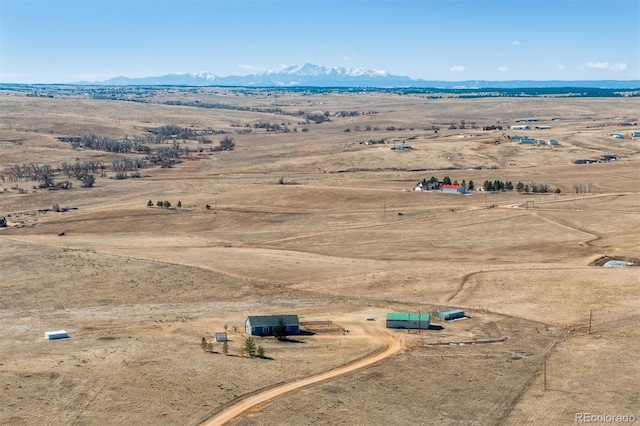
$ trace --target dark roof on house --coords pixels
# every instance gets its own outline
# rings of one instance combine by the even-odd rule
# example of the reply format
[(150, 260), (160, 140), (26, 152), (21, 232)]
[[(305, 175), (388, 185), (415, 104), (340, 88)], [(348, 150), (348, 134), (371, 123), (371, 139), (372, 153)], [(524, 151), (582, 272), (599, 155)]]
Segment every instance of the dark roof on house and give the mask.
[(267, 326), (276, 327), (281, 318), (285, 325), (299, 325), (299, 320), (297, 315), (283, 314), (285, 315), (278, 315), (256, 316), (248, 316), (247, 320), (248, 320), (251, 326)]

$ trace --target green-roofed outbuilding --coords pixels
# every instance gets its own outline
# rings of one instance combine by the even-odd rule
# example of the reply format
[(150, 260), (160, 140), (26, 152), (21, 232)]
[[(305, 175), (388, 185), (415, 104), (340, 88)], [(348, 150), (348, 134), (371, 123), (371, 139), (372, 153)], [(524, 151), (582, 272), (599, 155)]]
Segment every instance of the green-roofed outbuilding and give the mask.
[(430, 314), (406, 313), (388, 313), (386, 319), (386, 327), (389, 328), (412, 329), (428, 329), (430, 324)]

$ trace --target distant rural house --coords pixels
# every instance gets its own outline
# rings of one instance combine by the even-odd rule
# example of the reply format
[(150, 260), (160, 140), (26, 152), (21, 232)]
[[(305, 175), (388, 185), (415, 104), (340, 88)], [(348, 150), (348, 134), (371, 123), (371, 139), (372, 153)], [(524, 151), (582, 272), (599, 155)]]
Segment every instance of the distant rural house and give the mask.
[(428, 329), (430, 325), (430, 314), (408, 313), (388, 313), (386, 319), (386, 328), (407, 329)]
[(393, 151), (398, 151), (409, 150), (413, 149), (411, 145), (403, 144), (399, 145), (395, 145), (390, 148)]
[(559, 145), (558, 141), (553, 139), (552, 139), (548, 141), (548, 144), (551, 145), (555, 146)]
[(538, 140), (538, 145), (546, 145), (546, 141), (544, 140)]
[(619, 139), (623, 139), (624, 137), (624, 135), (619, 133), (610, 133), (609, 136), (615, 138)]
[(635, 132), (632, 133), (632, 138), (640, 138), (640, 132), (637, 131)]
[(300, 323), (297, 315), (269, 315), (267, 316), (248, 316), (245, 322), (246, 334), (253, 336), (268, 336), (273, 335), (276, 328), (281, 320), (282, 320), (286, 328), (287, 335), (296, 335), (300, 333)]
[(419, 192), (422, 191), (437, 190), (441, 188), (441, 184), (437, 181), (429, 180), (424, 179), (424, 180), (418, 183), (414, 190)]
[(546, 130), (551, 128), (551, 126), (545, 125), (538, 125), (534, 127), (536, 128), (534, 129)]
[(529, 130), (530, 128), (530, 126), (528, 125), (514, 125), (510, 127), (513, 130)]
[(439, 320), (442, 321), (449, 321), (455, 319), (464, 318), (465, 314), (463, 310), (459, 309), (454, 309), (456, 310), (443, 311), (439, 313)]
[(519, 143), (522, 144), (534, 144), (536, 143), (536, 139), (532, 138), (528, 138), (522, 137), (524, 138), (520, 138)]

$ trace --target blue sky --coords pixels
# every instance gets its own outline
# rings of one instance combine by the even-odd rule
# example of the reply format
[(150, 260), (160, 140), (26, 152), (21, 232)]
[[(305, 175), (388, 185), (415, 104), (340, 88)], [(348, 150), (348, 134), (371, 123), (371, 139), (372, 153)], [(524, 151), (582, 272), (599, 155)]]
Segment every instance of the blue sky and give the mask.
[(330, 67), (337, 66), (384, 70), (392, 74), (432, 80), (617, 80), (640, 79), (640, 0), (240, 0), (0, 0), (0, 83), (63, 83), (81, 80), (98, 81), (121, 75), (132, 77), (156, 76), (184, 72), (208, 72), (220, 76), (250, 74), (308, 62)]

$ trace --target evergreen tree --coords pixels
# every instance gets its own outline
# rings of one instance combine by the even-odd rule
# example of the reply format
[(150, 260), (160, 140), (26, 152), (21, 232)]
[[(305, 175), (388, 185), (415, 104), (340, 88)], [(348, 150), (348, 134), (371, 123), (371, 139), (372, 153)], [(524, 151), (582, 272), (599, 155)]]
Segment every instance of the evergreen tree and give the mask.
[(229, 347), (227, 341), (223, 342), (222, 351), (224, 355), (228, 355)]
[(276, 337), (279, 341), (283, 341), (286, 340), (287, 334), (286, 325), (285, 327), (284, 321), (280, 318), (278, 322), (278, 323), (274, 329), (274, 337)]
[(254, 339), (250, 337), (247, 337), (244, 342), (243, 350), (246, 353), (250, 356), (254, 356), (256, 351), (256, 347)]
[(159, 207), (163, 207), (164, 206), (164, 202), (162, 201), (157, 201), (156, 205)]
[(449, 185), (451, 184), (451, 178), (450, 180), (449, 176), (445, 176), (442, 181), (442, 184)]
[(164, 203), (163, 203), (165, 208), (167, 208), (171, 207), (171, 203), (168, 201), (164, 201)]
[(468, 190), (474, 190), (475, 186), (473, 180), (470, 180), (467, 187)]
[(524, 191), (524, 185), (523, 183), (519, 181), (516, 185), (516, 191), (520, 193)]
[(7, 227), (6, 218), (7, 217), (0, 217), (0, 227)]
[(153, 204), (152, 200), (149, 200), (147, 204), (148, 207), (153, 207), (154, 203)]
[(257, 349), (257, 356), (261, 358), (264, 358), (265, 356), (265, 352), (263, 347), (262, 346), (258, 346)]
[(181, 201), (178, 201), (177, 206), (179, 208), (183, 207), (182, 206), (182, 205)]

